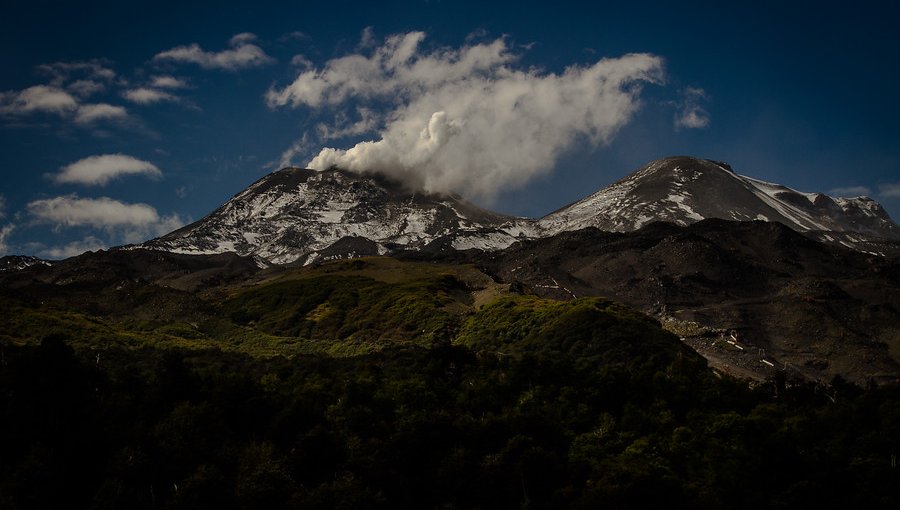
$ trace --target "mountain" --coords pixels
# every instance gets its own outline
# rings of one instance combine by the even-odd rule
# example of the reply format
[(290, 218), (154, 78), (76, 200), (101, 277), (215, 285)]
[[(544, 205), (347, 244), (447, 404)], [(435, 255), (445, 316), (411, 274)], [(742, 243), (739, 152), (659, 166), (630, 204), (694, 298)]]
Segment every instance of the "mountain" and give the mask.
[(743, 221), (758, 220), (778, 222), (818, 240), (859, 250), (880, 253), (897, 250), (900, 239), (900, 230), (879, 203), (867, 197), (837, 198), (820, 193), (807, 193), (737, 174), (725, 163), (688, 157), (671, 157), (652, 162), (600, 191), (540, 219), (537, 225), (549, 235), (590, 227), (619, 232), (636, 230), (653, 221), (667, 221), (683, 226), (708, 218)]
[[(287, 169), (264, 178), (199, 222), (141, 247), (90, 252), (48, 265), (36, 259), (4, 258), (0, 278), (0, 430), (2, 508), (286, 508), (605, 508), (666, 506), (676, 508), (789, 507), (896, 508), (900, 499), (900, 474), (891, 466), (900, 427), (900, 260), (819, 243), (777, 222), (704, 219), (685, 226), (655, 220), (623, 233), (589, 227), (550, 235), (529, 221), (488, 213), (451, 196), (420, 196), (375, 178)], [(367, 250), (396, 252), (398, 256), (327, 260)], [(754, 384), (724, 376), (722, 372), (758, 379)], [(270, 259), (298, 262), (267, 266)]]
[(52, 264), (51, 262), (32, 256), (11, 255), (0, 257), (0, 272), (17, 271), (35, 265), (44, 265), (48, 266)]
[(261, 264), (309, 263), (348, 256), (383, 255), (402, 249), (495, 249), (507, 247), (521, 237), (534, 237), (532, 222), (483, 210), (454, 195), (421, 194), (407, 189), (400, 184), (377, 176), (364, 176), (333, 170), (320, 172), (296, 168), (285, 168), (262, 178), (199, 221), (142, 245), (148, 248), (179, 253), (206, 254), (230, 252), (257, 258)]
[(882, 255), (900, 254), (900, 230), (878, 203), (869, 198), (835, 198), (819, 193), (804, 193), (734, 173), (727, 164), (687, 157), (674, 157), (655, 161), (619, 181), (575, 203), (537, 220), (512, 217), (484, 210), (455, 195), (421, 194), (383, 177), (332, 170), (321, 172), (289, 167), (263, 177), (204, 218), (181, 229), (141, 245), (145, 248), (187, 254), (211, 254), (229, 252), (254, 257), (260, 266), (275, 264), (305, 264), (339, 258), (390, 254), (402, 251), (502, 250), (519, 240), (539, 238), (593, 226), (606, 231), (633, 231), (655, 220), (685, 225), (708, 218), (778, 222), (819, 241)]

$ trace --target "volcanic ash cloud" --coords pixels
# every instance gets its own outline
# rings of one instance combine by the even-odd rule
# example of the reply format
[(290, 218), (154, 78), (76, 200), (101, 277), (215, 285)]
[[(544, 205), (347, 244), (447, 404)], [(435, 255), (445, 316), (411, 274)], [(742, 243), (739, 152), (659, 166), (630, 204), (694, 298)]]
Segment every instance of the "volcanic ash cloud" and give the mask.
[(349, 111), (366, 112), (366, 122), (377, 126), (378, 140), (361, 141), (349, 149), (323, 148), (306, 166), (321, 170), (336, 167), (360, 173), (381, 173), (430, 192), (459, 192), (467, 196), (489, 199), (501, 190), (521, 186), (536, 176), (551, 170), (558, 157), (580, 139), (594, 146), (605, 145), (639, 108), (642, 84), (663, 82), (663, 60), (651, 54), (630, 54), (617, 58), (602, 59), (588, 66), (571, 66), (560, 74), (518, 68), (518, 57), (511, 53), (504, 38), (487, 43), (424, 52), (420, 48), (424, 33), (415, 32), (388, 37), (384, 44), (371, 50), (369, 55), (353, 54), (328, 61), (321, 69), (307, 68), (287, 88), (270, 90), (266, 97), (271, 107), (291, 106), (336, 112), (335, 118), (353, 122)]

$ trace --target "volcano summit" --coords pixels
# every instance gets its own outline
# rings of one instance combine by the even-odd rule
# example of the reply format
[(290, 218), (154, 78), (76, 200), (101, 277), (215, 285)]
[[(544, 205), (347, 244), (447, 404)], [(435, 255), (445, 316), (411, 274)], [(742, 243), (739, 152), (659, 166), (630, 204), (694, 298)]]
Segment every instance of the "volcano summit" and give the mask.
[(447, 248), (492, 250), (507, 247), (521, 237), (535, 237), (536, 231), (532, 221), (483, 210), (454, 195), (427, 195), (408, 190), (399, 183), (376, 176), (362, 176), (337, 170), (318, 171), (295, 168), (285, 168), (264, 177), (199, 221), (147, 243), (146, 247), (173, 252), (210, 254), (230, 251), (274, 264), (297, 263), (306, 264), (331, 258), (387, 254), (398, 250)]
[(673, 157), (654, 161), (613, 184), (577, 202), (537, 220), (507, 216), (480, 208), (455, 195), (421, 194), (380, 176), (354, 174), (333, 168), (323, 172), (289, 167), (265, 176), (202, 219), (183, 228), (146, 243), (142, 247), (179, 253), (207, 254), (229, 252), (255, 257), (262, 264), (306, 264), (333, 258), (388, 254), (408, 250), (477, 249), (487, 251), (503, 249), (518, 240), (539, 238), (590, 227), (608, 231), (633, 231), (653, 221), (668, 221), (682, 226), (710, 218), (744, 221), (758, 220), (779, 222), (816, 240), (881, 255), (898, 252), (900, 231), (878, 202), (866, 197), (836, 198), (820, 193), (806, 193), (736, 174), (727, 164), (688, 157)]

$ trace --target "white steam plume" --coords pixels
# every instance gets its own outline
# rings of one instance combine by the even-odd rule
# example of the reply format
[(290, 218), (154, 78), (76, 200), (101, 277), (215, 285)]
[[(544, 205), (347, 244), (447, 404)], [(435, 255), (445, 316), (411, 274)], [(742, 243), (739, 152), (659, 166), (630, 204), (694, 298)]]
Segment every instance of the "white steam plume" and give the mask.
[(318, 170), (336, 167), (361, 173), (381, 173), (401, 179), (408, 184), (432, 192), (455, 192), (490, 199), (503, 189), (522, 185), (539, 174), (550, 171), (559, 156), (581, 138), (596, 146), (606, 144), (640, 107), (639, 97), (642, 83), (661, 83), (664, 78), (662, 59), (650, 54), (629, 54), (618, 58), (604, 59), (587, 66), (571, 66), (560, 74), (516, 67), (517, 56), (511, 53), (504, 39), (452, 49), (444, 48), (428, 53), (419, 48), (425, 34), (414, 32), (390, 37), (368, 55), (354, 54), (328, 61), (322, 69), (306, 69), (286, 88), (269, 90), (266, 100), (271, 108), (286, 106), (325, 109), (344, 106), (349, 110), (368, 104), (389, 105), (375, 123), (379, 129), (379, 140), (361, 142), (349, 149), (323, 148), (307, 165)]

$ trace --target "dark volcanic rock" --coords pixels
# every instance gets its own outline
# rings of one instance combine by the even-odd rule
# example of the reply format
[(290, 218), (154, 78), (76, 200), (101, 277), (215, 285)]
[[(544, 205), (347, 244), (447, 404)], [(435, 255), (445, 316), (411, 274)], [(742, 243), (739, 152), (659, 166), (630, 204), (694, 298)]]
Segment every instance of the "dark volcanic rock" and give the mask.
[(0, 272), (5, 272), (16, 271), (24, 269), (34, 265), (39, 265), (48, 266), (52, 264), (51, 262), (33, 256), (13, 255), (0, 257)]

